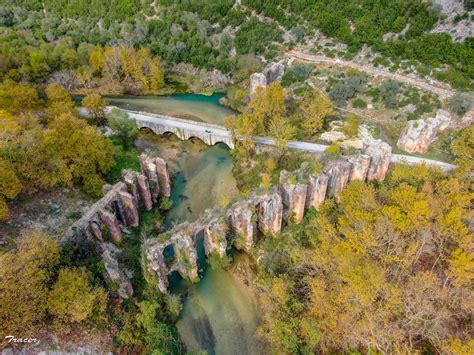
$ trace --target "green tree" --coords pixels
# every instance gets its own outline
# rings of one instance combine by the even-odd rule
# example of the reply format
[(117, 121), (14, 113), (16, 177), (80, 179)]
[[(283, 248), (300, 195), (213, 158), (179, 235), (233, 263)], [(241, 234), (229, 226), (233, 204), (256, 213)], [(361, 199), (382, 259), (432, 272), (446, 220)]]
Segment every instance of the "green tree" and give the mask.
[(58, 278), (48, 296), (47, 307), (49, 313), (53, 315), (56, 325), (61, 327), (69, 323), (78, 323), (90, 319), (99, 320), (105, 318), (105, 312), (107, 296), (105, 290), (99, 287), (91, 287), (89, 280), (89, 276), (86, 271), (78, 269), (61, 269)]
[(474, 169), (474, 125), (470, 125), (469, 127), (465, 128), (457, 138), (453, 141), (451, 145), (451, 149), (452, 153), (456, 156), (455, 164), (459, 166), (458, 172), (462, 174), (467, 174), (471, 173)]
[(114, 132), (114, 137), (118, 140), (125, 150), (132, 146), (134, 141), (139, 133), (135, 120), (131, 119), (125, 111), (115, 108), (110, 112), (107, 118), (109, 126)]
[(352, 137), (356, 136), (358, 134), (358, 130), (360, 123), (360, 122), (356, 115), (352, 113), (349, 113), (347, 117), (345, 123), (343, 127), (343, 131), (347, 136)]
[(335, 114), (335, 111), (331, 100), (327, 97), (319, 90), (314, 90), (311, 95), (306, 96), (303, 101), (300, 107), (305, 117), (304, 121), (302, 125), (306, 133), (310, 136), (315, 134), (321, 130), (324, 125), (326, 119), (331, 116)]
[(98, 94), (93, 93), (88, 95), (82, 100), (82, 104), (88, 111), (90, 115), (90, 122), (95, 125), (102, 126), (106, 124), (106, 117), (104, 111), (107, 105), (104, 99)]
[(48, 291), (47, 286), (59, 261), (59, 247), (53, 238), (36, 232), (27, 234), (17, 242), (17, 253), (6, 253), (0, 256), (0, 267), (2, 271), (0, 275), (0, 334), (20, 334), (24, 337), (35, 337), (35, 333), (45, 320)]
[(50, 121), (62, 114), (72, 114), (74, 109), (74, 104), (68, 92), (59, 85), (54, 83), (48, 85), (45, 90), (48, 99), (47, 101), (46, 118)]

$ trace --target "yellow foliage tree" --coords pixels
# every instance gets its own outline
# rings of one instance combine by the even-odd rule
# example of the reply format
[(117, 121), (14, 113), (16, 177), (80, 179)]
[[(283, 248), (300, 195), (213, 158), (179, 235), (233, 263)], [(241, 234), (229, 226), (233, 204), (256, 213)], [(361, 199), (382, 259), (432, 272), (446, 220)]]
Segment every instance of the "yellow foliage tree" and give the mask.
[(24, 337), (35, 337), (38, 329), (42, 324), (45, 318), (48, 292), (48, 284), (53, 272), (59, 261), (59, 249), (56, 242), (51, 238), (39, 233), (29, 233), (17, 242), (17, 253), (6, 253), (0, 256), (0, 299), (0, 334), (20, 334)]
[(304, 129), (308, 135), (313, 135), (320, 131), (324, 125), (326, 119), (331, 116), (335, 114), (335, 111), (332, 103), (330, 99), (326, 96), (319, 90), (314, 90), (311, 95), (306, 96), (302, 103), (300, 107), (304, 115), (304, 120), (302, 125)]
[(250, 102), (249, 107), (256, 122), (256, 134), (262, 134), (269, 128), (271, 121), (274, 117), (284, 117), (285, 109), (285, 103), (286, 93), (282, 86), (278, 83), (274, 83), (266, 88), (258, 87)]

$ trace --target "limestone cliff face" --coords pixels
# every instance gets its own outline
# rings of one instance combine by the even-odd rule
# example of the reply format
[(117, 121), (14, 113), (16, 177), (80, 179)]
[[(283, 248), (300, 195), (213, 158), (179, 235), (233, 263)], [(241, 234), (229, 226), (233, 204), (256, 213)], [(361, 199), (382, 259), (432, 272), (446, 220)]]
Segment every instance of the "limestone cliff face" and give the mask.
[(232, 205), (232, 206), (227, 213), (227, 218), (230, 224), (236, 238), (234, 244), (236, 248), (240, 250), (249, 251), (253, 246), (255, 241), (257, 226), (254, 211), (254, 206), (248, 201), (241, 201)]
[(289, 172), (283, 169), (280, 173), (279, 186), (283, 204), (283, 218), (286, 222), (291, 220), (296, 223), (300, 223), (303, 219), (304, 215), (307, 191), (307, 183), (303, 182), (297, 172)]
[(340, 197), (340, 193), (344, 190), (348, 183), (351, 174), (352, 164), (346, 161), (342, 160), (332, 161), (327, 164), (324, 169), (324, 173), (329, 177), (328, 184), (327, 193), (329, 197), (333, 197), (339, 202)]
[(226, 255), (227, 243), (227, 239), (228, 226), (224, 218), (214, 218), (205, 225), (203, 229), (205, 254), (208, 255), (212, 253), (216, 253), (222, 257)]
[(137, 172), (129, 170), (123, 170), (123, 182), (127, 185), (127, 189), (133, 196), (137, 204), (142, 204), (145, 210), (149, 211), (153, 208), (153, 203), (149, 186), (146, 176)]
[(260, 197), (257, 205), (258, 215), (258, 229), (265, 235), (276, 235), (281, 232), (283, 211), (283, 206), (281, 196), (277, 193), (272, 193)]
[(424, 119), (414, 120), (408, 121), (407, 126), (401, 134), (397, 143), (399, 148), (411, 153), (418, 152), (423, 154), (427, 152), (431, 144), (436, 140), (439, 133), (449, 127), (453, 121), (450, 113), (444, 110), (439, 110), (435, 117), (431, 117)]
[(308, 181), (307, 194), (305, 204), (305, 208), (308, 209), (312, 207), (318, 209), (322, 202), (325, 200), (329, 181), (329, 177), (323, 173), (319, 173), (321, 174), (316, 174), (310, 175)]
[(349, 156), (347, 159), (352, 165), (351, 173), (349, 179), (349, 181), (357, 180), (361, 181), (365, 181), (367, 177), (368, 172), (371, 160), (371, 157), (368, 155), (358, 154), (360, 155)]

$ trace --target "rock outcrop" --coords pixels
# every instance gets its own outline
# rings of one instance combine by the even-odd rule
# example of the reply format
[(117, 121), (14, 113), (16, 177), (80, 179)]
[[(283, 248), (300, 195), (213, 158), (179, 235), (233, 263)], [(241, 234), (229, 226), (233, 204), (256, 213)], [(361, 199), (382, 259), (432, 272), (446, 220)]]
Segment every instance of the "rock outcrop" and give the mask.
[(110, 212), (109, 212), (105, 210), (99, 210), (98, 213), (100, 221), (102, 225), (106, 230), (114, 242), (118, 242), (117, 243), (121, 241), (121, 232), (118, 220), (116, 216)]
[(348, 183), (351, 173), (352, 165), (349, 161), (339, 160), (337, 161), (331, 161), (324, 167), (324, 172), (328, 177), (327, 195), (330, 197), (334, 197), (338, 202), (340, 197), (340, 193), (344, 190)]
[(139, 216), (137, 203), (133, 195), (129, 193), (124, 191), (120, 191), (119, 196), (121, 203), (123, 207), (124, 221), (127, 226), (137, 227), (139, 224)]
[(449, 127), (453, 121), (450, 113), (444, 110), (439, 110), (435, 117), (431, 117), (424, 119), (414, 120), (408, 121), (407, 125), (401, 134), (397, 143), (399, 148), (411, 153), (426, 153), (432, 143), (436, 140), (439, 133)]
[(273, 82), (280, 81), (285, 71), (284, 61), (279, 61), (281, 62), (273, 63), (262, 72), (260, 73), (253, 73), (250, 77), (250, 96), (253, 96), (257, 89), (258, 86), (264, 88), (272, 84)]
[(280, 173), (279, 186), (283, 204), (283, 219), (287, 221), (291, 220), (295, 223), (299, 223), (303, 220), (305, 208), (307, 189), (307, 182), (303, 180), (300, 172), (289, 172), (283, 169)]
[(312, 207), (318, 209), (322, 202), (325, 200), (329, 181), (329, 177), (323, 173), (318, 174), (313, 174), (309, 176), (307, 190), (307, 194), (305, 204), (305, 208), (308, 209)]

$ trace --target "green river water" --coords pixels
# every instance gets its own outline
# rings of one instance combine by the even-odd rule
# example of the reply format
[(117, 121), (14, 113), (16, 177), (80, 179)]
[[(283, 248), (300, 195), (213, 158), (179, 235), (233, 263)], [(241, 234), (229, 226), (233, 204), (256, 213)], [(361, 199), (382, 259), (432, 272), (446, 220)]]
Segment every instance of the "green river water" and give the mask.
[(109, 105), (113, 105), (125, 109), (150, 112), (198, 121), (222, 125), (224, 124), (224, 117), (231, 115), (235, 115), (236, 111), (219, 104), (219, 99), (223, 97), (223, 94), (214, 94), (209, 96), (193, 94), (179, 94), (168, 96), (149, 96), (107, 97), (106, 99)]
[[(251, 264), (246, 254), (233, 253), (234, 261), (231, 270), (212, 270), (203, 264), (203, 250), (202, 246), (197, 250), (201, 257), (200, 270), (201, 282), (190, 285), (175, 275), (169, 279), (171, 292), (182, 296), (183, 308), (177, 327), (181, 337), (188, 350), (193, 353), (204, 351), (210, 354), (260, 354), (264, 352), (264, 347), (256, 334), (259, 323), (259, 313), (255, 295), (252, 289), (246, 285), (235, 271)], [(168, 228), (174, 224), (198, 219), (206, 209), (221, 205), (225, 199), (229, 199), (239, 194), (232, 172), (233, 161), (227, 146), (221, 145), (209, 147), (199, 140), (183, 142), (171, 135), (171, 137), (155, 137), (153, 147), (167, 161), (174, 176), (171, 197), (173, 201), (173, 207), (166, 215), (165, 224)], [(205, 99), (203, 105), (210, 105), (209, 97), (195, 95), (194, 100), (178, 98), (184, 113), (190, 110), (188, 104), (194, 108), (198, 99)], [(146, 97), (146, 105), (140, 107), (141, 98), (132, 98), (130, 103), (136, 110), (147, 111), (149, 106), (160, 106), (151, 99)], [(220, 112), (208, 120), (215, 120), (219, 117), (223, 117), (227, 109), (219, 105), (215, 99), (213, 112)], [(122, 98), (122, 105), (127, 105), (130, 99)]]

